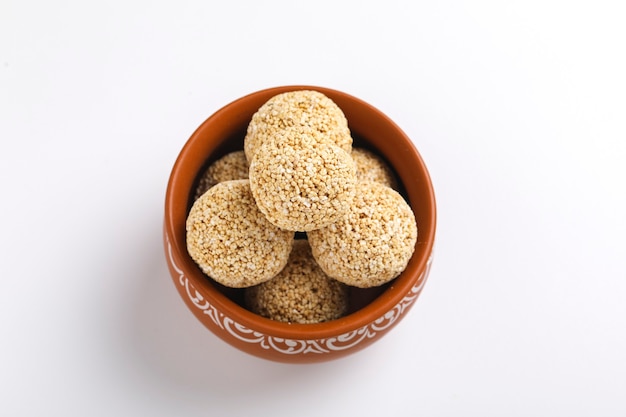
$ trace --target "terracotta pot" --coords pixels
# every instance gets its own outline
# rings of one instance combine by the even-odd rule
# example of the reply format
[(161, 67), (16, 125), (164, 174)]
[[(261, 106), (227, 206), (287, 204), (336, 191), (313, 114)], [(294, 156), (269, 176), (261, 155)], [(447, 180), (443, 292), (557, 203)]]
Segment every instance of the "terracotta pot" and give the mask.
[[(412, 142), (396, 124), (378, 110), (361, 100), (339, 91), (314, 86), (284, 86), (255, 92), (230, 103), (211, 116), (194, 132), (181, 151), (173, 167), (166, 192), (164, 230), (165, 254), (176, 289), (193, 314), (213, 333), (236, 348), (256, 356), (271, 360), (292, 363), (307, 363), (325, 361), (338, 358), (365, 348), (389, 332), (407, 313), (424, 287), (431, 265), (436, 223), (436, 210), (434, 193), (426, 166)], [(185, 220), (192, 201), (198, 174), (211, 162), (231, 151), (243, 149), (243, 140), (247, 126), (252, 116), (261, 105), (276, 94), (301, 89), (314, 89), (327, 95), (344, 111), (357, 146), (369, 148), (385, 159), (395, 171), (401, 185), (401, 191), (417, 216), (418, 236), (415, 251), (405, 271), (392, 282), (382, 287), (368, 290), (353, 289), (352, 296), (353, 311), (341, 319), (317, 324), (289, 324), (266, 319), (243, 308), (241, 290), (228, 289), (217, 284), (203, 274), (187, 253), (185, 239)]]

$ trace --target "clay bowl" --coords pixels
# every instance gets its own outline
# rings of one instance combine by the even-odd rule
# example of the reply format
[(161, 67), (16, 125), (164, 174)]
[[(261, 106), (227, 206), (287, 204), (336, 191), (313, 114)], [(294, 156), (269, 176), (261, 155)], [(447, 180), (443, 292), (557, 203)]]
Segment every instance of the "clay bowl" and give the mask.
[[(411, 141), (395, 123), (375, 108), (359, 99), (332, 89), (309, 86), (285, 86), (259, 91), (245, 96), (220, 109), (200, 125), (183, 147), (173, 167), (166, 192), (164, 228), (164, 242), (166, 257), (176, 289), (190, 310), (211, 332), (238, 349), (265, 359), (290, 363), (310, 363), (336, 359), (363, 349), (389, 332), (407, 313), (416, 301), (426, 281), (431, 264), (436, 222), (436, 207), (432, 184), (425, 164)], [(351, 294), (352, 311), (343, 318), (319, 324), (289, 324), (266, 319), (247, 310), (243, 305), (241, 291), (222, 287), (203, 274), (187, 253), (185, 239), (185, 220), (191, 205), (198, 174), (210, 163), (229, 152), (243, 149), (243, 140), (248, 123), (258, 108), (275, 94), (301, 89), (314, 89), (327, 95), (344, 111), (354, 138), (354, 145), (370, 149), (385, 159), (395, 171), (401, 185), (401, 191), (415, 212), (418, 228), (418, 238), (414, 254), (404, 272), (390, 283), (378, 288), (366, 290), (354, 289)]]

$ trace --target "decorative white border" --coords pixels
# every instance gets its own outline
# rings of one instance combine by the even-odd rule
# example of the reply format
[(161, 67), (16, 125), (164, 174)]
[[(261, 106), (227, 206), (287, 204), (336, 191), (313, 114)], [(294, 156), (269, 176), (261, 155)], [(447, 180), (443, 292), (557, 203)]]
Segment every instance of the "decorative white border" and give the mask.
[(183, 287), (192, 304), (199, 309), (211, 319), (216, 326), (225, 331), (231, 336), (241, 341), (253, 344), (258, 344), (264, 349), (288, 355), (313, 353), (314, 354), (321, 354), (350, 349), (365, 340), (373, 338), (379, 333), (392, 326), (409, 307), (415, 302), (425, 283), (431, 268), (432, 260), (432, 253), (427, 262), (426, 268), (420, 276), (416, 283), (405, 297), (389, 311), (373, 322), (358, 329), (343, 334), (339, 336), (323, 339), (308, 340), (304, 339), (286, 339), (264, 334), (246, 327), (219, 311), (198, 292), (189, 281), (174, 259), (168, 234), (165, 232), (169, 259), (172, 266), (178, 275), (179, 284)]

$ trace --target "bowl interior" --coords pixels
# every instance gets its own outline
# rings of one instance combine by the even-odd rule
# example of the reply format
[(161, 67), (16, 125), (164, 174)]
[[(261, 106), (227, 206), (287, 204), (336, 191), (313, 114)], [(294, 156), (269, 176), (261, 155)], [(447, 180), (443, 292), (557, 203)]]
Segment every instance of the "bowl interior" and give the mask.
[[(332, 89), (309, 86), (284, 86), (260, 91), (241, 98), (218, 110), (198, 128), (184, 146), (173, 168), (166, 196), (166, 229), (172, 240), (172, 250), (177, 254), (187, 278), (219, 309), (226, 312), (248, 327), (279, 336), (308, 338), (335, 335), (350, 329), (358, 328), (380, 317), (397, 304), (409, 291), (423, 270), (432, 250), (435, 228), (435, 203), (431, 182), (425, 165), (411, 141), (393, 121), (372, 106), (354, 97)], [(301, 325), (282, 323), (267, 319), (250, 312), (243, 307), (243, 290), (224, 287), (206, 277), (187, 254), (185, 240), (185, 223), (199, 175), (206, 166), (229, 152), (243, 149), (243, 141), (249, 121), (258, 108), (270, 98), (279, 93), (300, 89), (314, 89), (327, 95), (342, 109), (348, 120), (355, 147), (367, 148), (386, 160), (396, 175), (401, 192), (414, 210), (418, 227), (418, 237), (415, 251), (405, 271), (391, 283), (372, 289), (351, 289), (351, 312), (343, 318), (325, 323)]]

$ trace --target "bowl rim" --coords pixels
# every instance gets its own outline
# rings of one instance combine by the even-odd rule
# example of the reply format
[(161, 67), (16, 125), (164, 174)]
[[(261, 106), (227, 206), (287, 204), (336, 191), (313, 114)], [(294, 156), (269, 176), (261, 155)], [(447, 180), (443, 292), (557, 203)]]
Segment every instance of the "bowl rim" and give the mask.
[[(256, 91), (243, 96), (223, 106), (201, 123), (187, 140), (177, 157), (171, 171), (166, 190), (164, 227), (170, 253), (186, 277), (203, 296), (210, 299), (211, 304), (220, 312), (235, 322), (254, 331), (280, 338), (308, 340), (327, 338), (348, 333), (364, 327), (381, 318), (400, 303), (412, 290), (418, 280), (425, 276), (433, 249), (436, 227), (436, 204), (433, 186), (427, 167), (413, 142), (395, 122), (375, 107), (360, 99), (344, 92), (325, 87), (310, 85), (299, 84), (273, 87)], [(332, 98), (351, 101), (393, 128), (405, 143), (404, 152), (410, 153), (410, 159), (416, 163), (423, 178), (427, 199), (420, 201), (420, 208), (428, 212), (431, 221), (422, 229), (418, 224), (418, 237), (425, 234), (427, 239), (419, 243), (427, 246), (420, 251), (421, 256), (413, 255), (406, 268), (379, 296), (362, 308), (336, 320), (320, 323), (309, 324), (285, 323), (265, 318), (250, 311), (239, 305), (217, 289), (193, 262), (187, 252), (185, 239), (177, 239), (175, 205), (180, 200), (173, 197), (181, 193), (177, 189), (178, 179), (186, 161), (194, 150), (194, 146), (214, 123), (248, 101), (263, 95), (270, 97), (283, 92), (297, 90), (316, 90)]]

